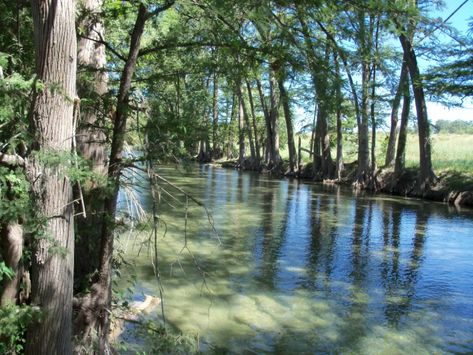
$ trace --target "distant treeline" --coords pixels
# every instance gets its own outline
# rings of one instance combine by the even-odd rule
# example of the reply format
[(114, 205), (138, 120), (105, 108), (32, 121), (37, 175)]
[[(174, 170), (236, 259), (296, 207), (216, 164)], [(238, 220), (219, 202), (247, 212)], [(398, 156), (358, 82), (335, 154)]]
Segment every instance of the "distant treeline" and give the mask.
[(446, 120), (439, 120), (433, 125), (435, 133), (445, 133), (468, 134), (473, 134), (473, 121), (468, 121), (456, 120), (452, 121)]

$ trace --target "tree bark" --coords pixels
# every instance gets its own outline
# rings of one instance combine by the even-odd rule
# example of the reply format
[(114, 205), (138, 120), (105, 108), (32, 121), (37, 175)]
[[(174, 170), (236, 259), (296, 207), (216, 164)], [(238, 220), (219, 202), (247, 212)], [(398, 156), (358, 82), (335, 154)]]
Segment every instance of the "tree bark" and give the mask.
[(217, 133), (218, 133), (218, 113), (219, 115), (218, 108), (218, 78), (216, 73), (214, 73), (213, 92), (213, 110), (212, 133), (212, 158), (221, 158), (221, 151), (219, 145)]
[(238, 124), (239, 132), (238, 130), (239, 136), (239, 155), (238, 160), (239, 164), (242, 164), (245, 158), (245, 116), (244, 118), (245, 114), (244, 104), (241, 91), (240, 83), (238, 82), (236, 90), (237, 90), (237, 93), (239, 105), (239, 112), (238, 116), (239, 120), (238, 119), (239, 126)]
[(402, 88), (406, 79), (405, 79), (408, 74), (407, 65), (405, 61), (403, 61), (401, 69), (399, 83), (392, 103), (392, 107), (390, 121), (391, 121), (389, 138), (387, 147), (385, 165), (388, 167), (394, 165), (395, 161), (396, 151), (396, 143), (398, 128), (398, 116), (401, 99), (403, 95), (403, 90)]
[(259, 142), (257, 125), (253, 97), (252, 93), (251, 86), (248, 80), (246, 80), (246, 84), (247, 88), (250, 107), (252, 118), (253, 129), (256, 154), (256, 158), (257, 160), (256, 165), (259, 167), (261, 160), (260, 146)]
[(34, 139), (33, 149), (38, 153), (32, 156), (28, 171), (32, 192), (38, 215), (45, 221), (43, 235), (38, 236), (33, 246), (32, 256), (32, 304), (39, 306), (43, 312), (41, 323), (30, 326), (27, 332), (25, 350), (26, 354), (72, 354), (72, 307), (73, 285), (74, 243), (73, 202), (72, 187), (63, 164), (54, 165), (46, 163), (43, 157), (52, 156), (71, 156), (73, 131), (73, 108), (76, 97), (76, 70), (77, 48), (75, 25), (75, 2), (71, 0), (60, 1), (50, 0), (41, 1), (33, 0), (32, 7), (36, 56), (36, 71), (38, 79), (43, 83), (44, 89), (34, 94), (31, 119), (31, 129)]
[(424, 90), (415, 52), (410, 39), (402, 33), (399, 37), (406, 59), (414, 95), (415, 104), (417, 115), (420, 161), (420, 166), (419, 187), (421, 191), (427, 190), (437, 180), (433, 170), (431, 156), (430, 125), (428, 119)]
[(361, 110), (361, 121), (358, 126), (358, 167), (356, 185), (364, 187), (368, 181), (370, 176), (370, 158), (368, 130), (369, 122), (369, 93), (370, 73), (369, 52), (370, 52), (368, 43), (365, 22), (365, 15), (361, 10), (358, 16), (359, 16), (359, 30), (360, 52), (362, 59), (362, 85)]
[(15, 222), (2, 227), (0, 235), (2, 251), (1, 255), (2, 255), (5, 263), (14, 273), (12, 279), (5, 278), (2, 283), (2, 292), (0, 295), (0, 306), (4, 306), (7, 304), (15, 304), (18, 298), (18, 294), (19, 290), (22, 270), (21, 263), (21, 259), (23, 252), (23, 227), (19, 224)]
[[(106, 69), (106, 60), (105, 45), (101, 42), (106, 35), (101, 13), (104, 0), (81, 0), (79, 4), (81, 22), (79, 25), (85, 35), (78, 41), (78, 66), (83, 75), (78, 77), (77, 84), (78, 93), (82, 103), (91, 101), (91, 104), (82, 104), (80, 108), (80, 115), (76, 133), (77, 153), (90, 163), (94, 172), (105, 177), (107, 173), (106, 140), (104, 118), (107, 114), (104, 102), (105, 96), (108, 92), (108, 75)], [(75, 279), (74, 292), (81, 292), (90, 287), (88, 275), (92, 274), (98, 267), (98, 262), (103, 203), (104, 187), (94, 181), (89, 181), (75, 189), (75, 199), (82, 199), (83, 203), (80, 208), (85, 210), (76, 217), (75, 231), (76, 231), (75, 243), (76, 255), (87, 255), (87, 257), (76, 258), (74, 271)]]
[(102, 121), (99, 117), (101, 111), (103, 116), (104, 108), (102, 102), (102, 98), (108, 91), (108, 75), (106, 71), (106, 60), (105, 45), (97, 41), (104, 40), (105, 30), (100, 14), (102, 10), (103, 0), (81, 0), (80, 4), (84, 13), (83, 19), (80, 25), (85, 31), (84, 37), (79, 40), (78, 47), (78, 65), (83, 68), (93, 73), (93, 79), (90, 83), (88, 78), (78, 81), (78, 94), (80, 98), (88, 97), (92, 99), (95, 104), (91, 107), (81, 106), (81, 117), (76, 135), (77, 145), (77, 149), (81, 156), (92, 163), (93, 170), (101, 174), (105, 175), (107, 170), (104, 127)]
[(261, 106), (264, 114), (266, 131), (266, 137), (264, 146), (265, 154), (263, 154), (265, 158), (265, 162), (268, 166), (269, 165), (270, 159), (270, 153), (271, 149), (270, 140), (271, 130), (270, 115), (266, 102), (262, 87), (261, 81), (258, 79), (256, 79), (257, 87), (259, 95)]
[(246, 132), (247, 133), (250, 146), (251, 161), (252, 165), (255, 163), (256, 155), (255, 147), (254, 143), (254, 139), (251, 128), (248, 114), (247, 107), (245, 104), (243, 92), (240, 85), (239, 89), (239, 93), (242, 105), (244, 121), (244, 132)]
[(228, 132), (227, 137), (227, 150), (226, 155), (227, 153), (227, 159), (229, 159), (233, 158), (233, 134), (232, 125), (235, 119), (236, 113), (236, 99), (234, 94), (232, 97), (232, 102), (230, 116), (229, 122), (227, 122), (227, 128)]
[(335, 51), (334, 55), (334, 59), (336, 74), (336, 106), (337, 128), (337, 144), (336, 167), (336, 180), (341, 181), (344, 168), (343, 161), (343, 147), (342, 124), (342, 102), (341, 83), (341, 79), (340, 70), (337, 53)]
[[(376, 81), (378, 54), (379, 56), (378, 50), (380, 18), (379, 19), (379, 15), (376, 20), (376, 28), (374, 40), (375, 47), (374, 54), (372, 58), (372, 69), (371, 92), (371, 106), (370, 110), (371, 118), (372, 131), (371, 138), (371, 178), (374, 178), (377, 166), (376, 159), (376, 131), (377, 127), (376, 118), (375, 108), (376, 98)], [(374, 17), (370, 15), (370, 23), (373, 23)]]
[(313, 170), (316, 178), (331, 178), (333, 162), (331, 157), (330, 140), (327, 117), (329, 112), (328, 82), (327, 72), (329, 67), (329, 58), (330, 48), (328, 40), (325, 47), (325, 53), (323, 58), (318, 56), (311, 41), (309, 28), (304, 19), (302, 10), (298, 7), (298, 18), (301, 25), (304, 37), (306, 55), (310, 66), (312, 79), (316, 94), (316, 99), (318, 106), (316, 125), (314, 131), (314, 140), (311, 148), (313, 151)]
[(131, 37), (128, 58), (123, 70), (119, 89), (116, 114), (114, 123), (113, 134), (108, 171), (108, 177), (113, 187), (111, 194), (105, 199), (104, 206), (104, 212), (108, 219), (103, 225), (101, 239), (99, 272), (98, 291), (100, 321), (98, 329), (99, 347), (99, 353), (105, 353), (108, 349), (108, 336), (110, 325), (109, 319), (111, 304), (111, 289), (112, 261), (114, 245), (114, 235), (116, 211), (122, 166), (122, 154), (126, 133), (128, 102), (129, 94), (131, 87), (131, 83), (135, 70), (143, 32), (146, 22), (150, 16), (145, 6), (140, 4), (137, 17)]
[(398, 140), (395, 162), (394, 176), (397, 179), (405, 168), (405, 151), (407, 139), (407, 128), (410, 111), (411, 99), (409, 87), (409, 79), (407, 75), (405, 75), (399, 85), (403, 94), (403, 104)]
[[(116, 212), (121, 173), (123, 168), (122, 163), (122, 153), (127, 129), (128, 103), (132, 80), (136, 66), (142, 37), (146, 21), (156, 13), (150, 13), (144, 5), (140, 3), (134, 27), (131, 35), (129, 53), (122, 74), (117, 99), (117, 106), (115, 115), (111, 148), (107, 174), (111, 189), (104, 201), (104, 213), (105, 219), (102, 225), (101, 237), (98, 281), (92, 286), (90, 294), (79, 301), (80, 310), (75, 323), (80, 327), (84, 339), (90, 338), (93, 329), (97, 328), (99, 351), (100, 355), (109, 352), (108, 336), (110, 327), (111, 291), (112, 261), (114, 246), (114, 236)], [(169, 7), (170, 3), (159, 10)]]
[(271, 169), (280, 165), (281, 159), (279, 151), (279, 122), (278, 124), (279, 116), (279, 105), (276, 91), (277, 83), (274, 70), (270, 67), (269, 77), (270, 75), (270, 98), (269, 125), (270, 131), (268, 135), (269, 141), (269, 164), (268, 164)]
[(279, 74), (278, 83), (279, 89), (285, 117), (286, 127), (288, 139), (289, 163), (289, 173), (294, 174), (297, 169), (297, 156), (295, 147), (293, 125), (292, 120), (292, 116), (289, 103), (289, 99), (288, 95), (284, 86), (284, 82), (285, 76), (284, 69), (281, 69)]

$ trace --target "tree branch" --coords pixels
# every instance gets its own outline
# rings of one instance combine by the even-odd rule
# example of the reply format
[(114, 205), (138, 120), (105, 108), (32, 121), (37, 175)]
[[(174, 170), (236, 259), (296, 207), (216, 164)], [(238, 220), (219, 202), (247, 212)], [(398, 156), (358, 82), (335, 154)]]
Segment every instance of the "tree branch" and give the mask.
[(85, 39), (98, 43), (102, 44), (111, 52), (117, 57), (121, 60), (125, 62), (127, 61), (127, 58), (123, 55), (121, 54), (109, 44), (109, 43), (102, 39), (97, 39), (82, 35), (79, 34), (79, 37)]
[(172, 0), (167, 2), (162, 6), (161, 7), (157, 7), (154, 11), (148, 12), (148, 14), (146, 19), (148, 19), (160, 13), (165, 11), (174, 5), (175, 1), (176, 0)]

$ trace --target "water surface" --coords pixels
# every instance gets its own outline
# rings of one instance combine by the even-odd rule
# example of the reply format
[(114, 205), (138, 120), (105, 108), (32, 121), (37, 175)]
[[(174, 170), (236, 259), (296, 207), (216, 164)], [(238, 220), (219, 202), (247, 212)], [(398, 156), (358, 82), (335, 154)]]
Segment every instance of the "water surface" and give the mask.
[[(161, 219), (158, 242), (159, 265), (164, 291), (165, 314), (168, 322), (183, 331), (199, 335), (202, 352), (237, 353), (336, 353), (343, 352), (364, 354), (421, 353), (473, 353), (473, 214), (471, 210), (460, 211), (442, 204), (387, 196), (355, 195), (349, 190), (295, 181), (271, 179), (265, 176), (199, 165), (189, 172), (177, 167), (160, 167), (160, 173), (204, 203), (211, 213), (218, 236), (212, 231), (205, 210), (164, 184), (159, 209)], [(151, 264), (151, 254), (145, 251), (150, 234), (144, 231), (137, 236), (121, 239), (127, 254), (136, 264), (137, 285), (134, 297), (141, 293), (158, 294), (158, 288)], [(147, 189), (141, 189), (140, 197), (149, 210), (151, 202)]]

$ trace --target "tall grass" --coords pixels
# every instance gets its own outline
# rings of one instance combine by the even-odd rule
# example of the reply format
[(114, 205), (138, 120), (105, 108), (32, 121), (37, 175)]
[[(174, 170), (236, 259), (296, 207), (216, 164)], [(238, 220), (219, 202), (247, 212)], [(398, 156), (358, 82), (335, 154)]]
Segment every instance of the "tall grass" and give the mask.
[[(473, 135), (467, 134), (436, 134), (431, 136), (432, 146), (432, 160), (434, 168), (437, 173), (448, 170), (460, 172), (473, 176)], [(419, 147), (417, 134), (409, 134), (407, 139), (406, 156), (406, 167), (415, 167), (419, 165)], [(345, 135), (343, 145), (344, 162), (350, 162), (357, 160), (357, 140), (356, 135)], [(385, 159), (387, 140), (386, 134), (378, 134), (376, 152), (378, 166), (383, 166)], [(310, 134), (303, 134), (301, 138), (302, 147), (309, 149), (310, 139)], [(302, 162), (306, 163), (310, 161), (308, 152), (302, 152)], [(288, 158), (287, 146), (281, 149), (281, 155), (284, 160)], [(336, 149), (334, 146), (332, 152), (332, 156), (335, 160)], [(296, 150), (297, 148), (297, 136), (296, 138)]]

